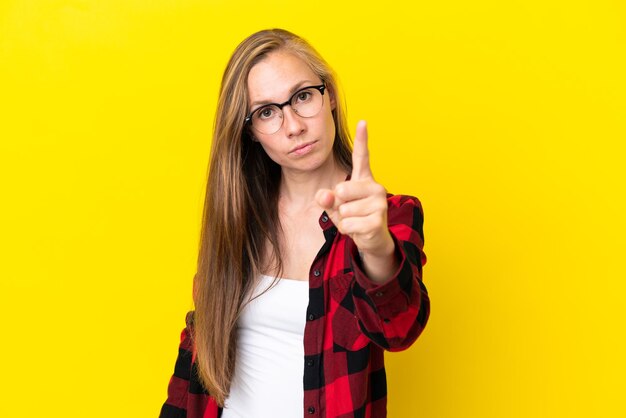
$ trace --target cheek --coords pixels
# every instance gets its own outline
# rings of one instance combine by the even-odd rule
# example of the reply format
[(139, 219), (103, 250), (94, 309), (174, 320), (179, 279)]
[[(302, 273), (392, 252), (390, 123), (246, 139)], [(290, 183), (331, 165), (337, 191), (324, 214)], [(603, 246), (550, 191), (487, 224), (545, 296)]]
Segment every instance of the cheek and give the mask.
[(266, 154), (273, 160), (275, 160), (274, 155), (275, 157), (275, 151), (273, 147), (272, 147), (270, 143), (262, 142), (260, 142), (260, 144)]

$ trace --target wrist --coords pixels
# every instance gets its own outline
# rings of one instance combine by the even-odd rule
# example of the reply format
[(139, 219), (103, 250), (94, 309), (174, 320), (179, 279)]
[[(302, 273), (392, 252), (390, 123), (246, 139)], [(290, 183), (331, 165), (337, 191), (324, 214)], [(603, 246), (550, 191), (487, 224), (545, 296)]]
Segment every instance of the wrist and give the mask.
[(377, 259), (385, 259), (389, 257), (394, 254), (395, 250), (395, 243), (388, 230), (383, 241), (380, 245), (375, 248), (369, 249), (359, 249), (359, 253), (362, 258), (365, 257)]
[(379, 251), (359, 251), (362, 266), (365, 274), (371, 281), (377, 284), (382, 284), (392, 277), (394, 273), (399, 267), (399, 261), (396, 256), (395, 242), (389, 233), (389, 241), (384, 244)]

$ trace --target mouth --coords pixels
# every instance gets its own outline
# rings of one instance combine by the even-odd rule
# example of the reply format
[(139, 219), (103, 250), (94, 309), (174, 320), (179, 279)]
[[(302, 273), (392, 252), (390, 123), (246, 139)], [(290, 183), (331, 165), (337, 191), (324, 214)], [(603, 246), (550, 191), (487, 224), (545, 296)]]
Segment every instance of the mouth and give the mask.
[(289, 154), (293, 154), (300, 155), (305, 154), (311, 150), (313, 146), (317, 141), (312, 141), (302, 144), (298, 145), (292, 148), (289, 152)]

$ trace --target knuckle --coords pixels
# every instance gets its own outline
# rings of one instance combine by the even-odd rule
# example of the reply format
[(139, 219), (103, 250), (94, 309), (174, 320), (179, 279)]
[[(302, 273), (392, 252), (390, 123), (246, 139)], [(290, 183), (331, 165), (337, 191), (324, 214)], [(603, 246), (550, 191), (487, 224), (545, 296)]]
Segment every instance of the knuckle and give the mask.
[(386, 191), (385, 187), (378, 183), (375, 183), (375, 184), (374, 188), (377, 194), (381, 195), (386, 196)]
[(335, 192), (337, 196), (341, 197), (345, 197), (346, 191), (346, 185), (343, 183), (339, 183), (335, 188)]

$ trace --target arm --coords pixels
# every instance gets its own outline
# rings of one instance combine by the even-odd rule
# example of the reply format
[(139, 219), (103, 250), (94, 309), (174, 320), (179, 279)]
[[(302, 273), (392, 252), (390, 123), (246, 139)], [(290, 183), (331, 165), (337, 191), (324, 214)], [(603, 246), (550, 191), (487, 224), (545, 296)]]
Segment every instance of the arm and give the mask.
[(193, 321), (194, 311), (189, 311), (186, 316), (186, 326), (181, 335), (178, 355), (173, 375), (170, 379), (168, 387), (168, 397), (162, 407), (159, 418), (218, 418), (218, 407), (214, 400), (206, 392), (199, 381), (195, 363), (193, 340)]
[(352, 285), (355, 313), (361, 330), (368, 338), (384, 348), (394, 351), (405, 349), (412, 344), (421, 333), (429, 317), (429, 298), (421, 279), (422, 267), (426, 260), (423, 250), (423, 214), (420, 202), (417, 198), (406, 196), (390, 196), (386, 194), (385, 188), (374, 180), (369, 161), (368, 138), (366, 122), (360, 121), (357, 128), (352, 156), (353, 167), (350, 179), (338, 184), (332, 189), (320, 189), (316, 195), (316, 201), (324, 209), (342, 234), (348, 236), (348, 257), (356, 280)]
[(388, 273), (391, 277), (382, 283), (371, 280), (363, 266), (356, 245), (352, 244), (350, 252), (355, 279), (352, 289), (356, 315), (362, 332), (371, 340), (382, 347), (391, 351), (398, 351), (408, 348), (422, 332), (428, 320), (430, 312), (430, 302), (427, 290), (422, 281), (422, 268), (426, 261), (426, 256), (423, 251), (424, 240), (423, 229), (423, 212), (419, 199), (408, 196), (389, 196), (388, 201), (388, 227), (394, 243), (394, 256), (396, 268)]

